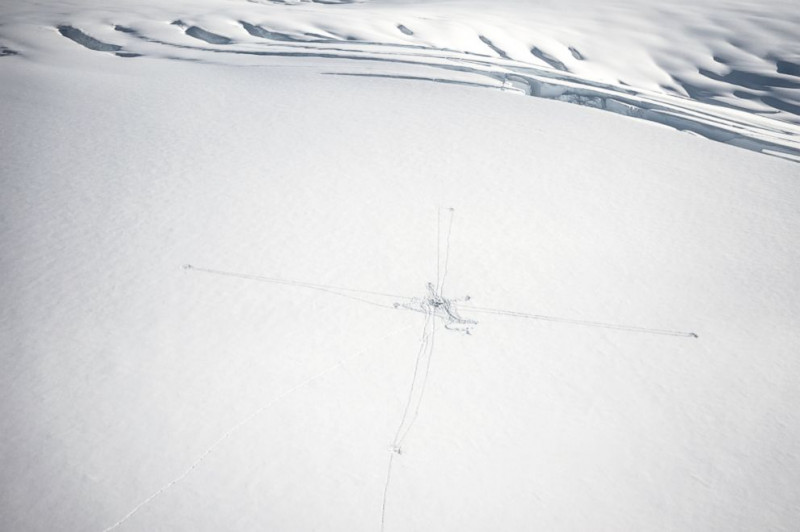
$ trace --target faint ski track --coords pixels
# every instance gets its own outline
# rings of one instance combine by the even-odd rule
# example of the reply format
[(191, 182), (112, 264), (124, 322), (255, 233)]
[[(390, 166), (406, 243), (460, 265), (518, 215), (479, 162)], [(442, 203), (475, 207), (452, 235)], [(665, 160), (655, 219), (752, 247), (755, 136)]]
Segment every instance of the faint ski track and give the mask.
[(188, 476), (194, 470), (226, 440), (240, 429), (262, 413), (299, 389), (324, 376), (350, 361), (368, 352), (378, 343), (411, 329), (415, 325), (410, 325), (385, 335), (373, 342), (370, 346), (340, 360), (334, 364), (299, 383), (295, 385), (263, 405), (231, 427), (221, 436), (184, 471), (172, 480), (162, 486), (152, 494), (143, 500), (124, 516), (112, 525), (104, 529), (103, 532), (108, 532), (119, 527), (152, 501)]

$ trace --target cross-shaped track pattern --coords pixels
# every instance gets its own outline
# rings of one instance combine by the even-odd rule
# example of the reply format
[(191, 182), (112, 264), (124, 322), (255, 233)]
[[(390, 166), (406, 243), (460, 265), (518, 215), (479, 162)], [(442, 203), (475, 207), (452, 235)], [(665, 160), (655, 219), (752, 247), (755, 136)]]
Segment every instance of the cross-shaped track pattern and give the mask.
[[(425, 394), (437, 330), (437, 324), (442, 323), (445, 330), (469, 334), (478, 322), (461, 315), (460, 310), (524, 319), (549, 321), (559, 323), (629, 332), (692, 338), (698, 338), (697, 333), (573, 319), (469, 305), (470, 297), (448, 298), (444, 295), (450, 258), (450, 240), (454, 218), (454, 208), (437, 210), (437, 250), (436, 283), (427, 282), (425, 295), (419, 297), (407, 296), (371, 290), (351, 288), (213, 269), (186, 264), (182, 268), (188, 272), (196, 272), (320, 291), (382, 308), (422, 313), (425, 317), (411, 381), (400, 421), (388, 449), (389, 455), (381, 509), (380, 530), (385, 530), (394, 461), (403, 456), (403, 445), (418, 417)], [(106, 528), (104, 532), (116, 529), (147, 505), (187, 477), (210, 455), (236, 432), (285, 397), (336, 369), (346, 362), (365, 353), (365, 349), (346, 358), (301, 382), (266, 403), (228, 429), (183, 472), (148, 496), (114, 524)], [(405, 332), (407, 328), (381, 338)]]

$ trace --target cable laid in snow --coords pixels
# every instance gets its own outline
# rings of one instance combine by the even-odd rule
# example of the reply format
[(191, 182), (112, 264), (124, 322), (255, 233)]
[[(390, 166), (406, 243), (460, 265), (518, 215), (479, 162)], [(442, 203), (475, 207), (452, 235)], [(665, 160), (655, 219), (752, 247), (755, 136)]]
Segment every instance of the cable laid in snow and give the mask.
[[(402, 445), (417, 418), (427, 382), (433, 350), (436, 321), (432, 312), (427, 312), (418, 352), (415, 360), (415, 364), (408, 395), (400, 422), (389, 450), (391, 452), (388, 463), (381, 510), (381, 531), (384, 531), (389, 488), (391, 482), (392, 468), (395, 457), (402, 455)], [(412, 417), (409, 419), (408, 415), (412, 410), (414, 404)], [(424, 365), (424, 371), (420, 376), (420, 370)]]
[(439, 271), (441, 244), (441, 237), (440, 233), (441, 229), (441, 208), (437, 213), (437, 293), (442, 294), (444, 290), (445, 279), (447, 275), (450, 247), (450, 237), (452, 230), (454, 215), (454, 208), (448, 208), (447, 211), (449, 218), (445, 240), (445, 253), (443, 271), (440, 278)]
[[(416, 359), (408, 396), (401, 419), (394, 437), (392, 444), (392, 449), (399, 449), (402, 443), (416, 419), (424, 391), (430, 366), (430, 360), (433, 349), (433, 341), (435, 333), (435, 321), (431, 312), (427, 314), (419, 349)], [(411, 419), (407, 424), (408, 415), (412, 404), (416, 403)], [(421, 380), (419, 387), (419, 394), (415, 401), (414, 395), (418, 388), (418, 382), (420, 378)], [(420, 366), (424, 360), (424, 370), (420, 377)]]
[(394, 299), (411, 300), (411, 297), (373, 291), (356, 289), (319, 284), (279, 278), (269, 277), (251, 274), (241, 273), (198, 267), (186, 263), (182, 268), (188, 271), (195, 271), (218, 275), (283, 285), (305, 288), (329, 293), (375, 306), (393, 309), (393, 305), (384, 304), (357, 296), (351, 294), (360, 294), (392, 298)]
[[(403, 442), (417, 418), (427, 382), (434, 345), (436, 326), (437, 308), (427, 303), (421, 307), (425, 312), (426, 318), (420, 343), (420, 348), (417, 355), (409, 393), (400, 423), (396, 432), (392, 445), (392, 449), (399, 451)], [(443, 266), (443, 273), (439, 279), (438, 270), (442, 264), (441, 258), (441, 226), (439, 222), (441, 217), (441, 209), (437, 215), (437, 284), (439, 288), (438, 293), (445, 282), (449, 257), (450, 237), (453, 218), (453, 209), (449, 208), (450, 218), (445, 241), (445, 252)], [(425, 366), (419, 387), (419, 395), (415, 402), (413, 397), (417, 387), (420, 363), (425, 358)], [(416, 403), (411, 420), (406, 424), (408, 414), (412, 402)]]
[[(408, 395), (401, 419), (392, 442), (384, 487), (381, 511), (381, 532), (385, 531), (386, 512), (393, 465), (395, 457), (402, 455), (402, 445), (417, 419), (424, 396), (429, 374), (434, 346), (436, 323), (437, 307), (427, 302), (420, 307), (425, 311), (425, 320)], [(446, 233), (444, 258), (442, 262), (441, 209), (437, 214), (437, 285), (436, 294), (440, 294), (447, 275), (447, 267), (449, 259), (450, 236), (453, 220), (453, 208), (447, 209), (450, 215)], [(424, 369), (420, 377), (420, 369), (424, 360)], [(412, 416), (408, 417), (412, 409), (414, 404)]]
[(467, 305), (462, 306), (472, 312), (500, 315), (504, 316), (538, 320), (569, 324), (583, 326), (633, 332), (682, 337), (698, 338), (698, 334), (694, 332), (659, 329), (592, 321), (572, 319), (552, 316), (532, 314), (520, 312), (489, 308), (478, 307)]
[(140, 510), (162, 494), (183, 480), (194, 470), (226, 440), (243, 427), (265, 411), (296, 391), (321, 378), (350, 361), (366, 353), (376, 344), (406, 331), (413, 326), (408, 326), (385, 335), (368, 347), (352, 355), (345, 357), (334, 364), (297, 384), (275, 397), (252, 412), (227, 430), (216, 440), (180, 474), (162, 486), (143, 500), (114, 524), (104, 529), (103, 532), (109, 532), (119, 527), (131, 518)]

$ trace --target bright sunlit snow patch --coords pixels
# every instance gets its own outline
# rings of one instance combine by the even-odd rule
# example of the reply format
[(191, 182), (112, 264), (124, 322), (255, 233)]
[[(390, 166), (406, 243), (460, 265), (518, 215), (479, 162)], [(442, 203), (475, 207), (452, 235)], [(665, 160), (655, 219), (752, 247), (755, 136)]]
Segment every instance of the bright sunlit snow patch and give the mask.
[(375, 0), (366, 2), (124, 1), (73, 0), (59, 3), (16, 3), (0, 7), (0, 271), (0, 457), (0, 530), (274, 530), (395, 531), (418, 530), (786, 530), (799, 523), (800, 359), (800, 220), (797, 14), (788, 2), (755, 7), (741, 2), (512, 2)]

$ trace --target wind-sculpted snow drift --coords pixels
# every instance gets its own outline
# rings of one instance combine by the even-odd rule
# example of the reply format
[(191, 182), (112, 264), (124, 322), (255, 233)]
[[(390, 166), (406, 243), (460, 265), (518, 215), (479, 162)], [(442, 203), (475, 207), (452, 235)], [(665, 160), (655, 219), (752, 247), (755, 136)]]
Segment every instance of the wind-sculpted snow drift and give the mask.
[[(509, 2), (492, 3), (491, 8), (466, 1), (459, 3), (288, 1), (223, 2), (211, 9), (176, 5), (162, 10), (162, 22), (135, 9), (109, 11), (79, 10), (53, 24), (71, 43), (48, 42), (48, 47), (81, 45), (95, 52), (111, 52), (123, 57), (144, 56), (221, 63), (264, 65), (286, 58), (329, 59), (329, 74), (365, 74), (435, 82), (470, 81), (480, 86), (583, 105), (655, 122), (727, 143), (796, 160), (800, 157), (800, 48), (796, 35), (800, 15), (778, 3), (769, 21), (758, 16), (757, 7), (695, 7), (690, 15), (679, 5), (668, 7), (638, 5), (636, 11), (620, 7), (518, 8)], [(0, 31), (0, 38), (11, 39), (19, 49), (41, 49), (24, 28), (43, 22), (27, 11), (7, 19)]]

